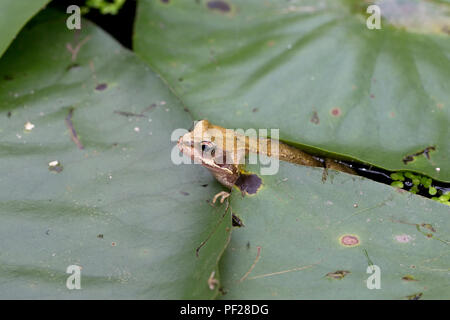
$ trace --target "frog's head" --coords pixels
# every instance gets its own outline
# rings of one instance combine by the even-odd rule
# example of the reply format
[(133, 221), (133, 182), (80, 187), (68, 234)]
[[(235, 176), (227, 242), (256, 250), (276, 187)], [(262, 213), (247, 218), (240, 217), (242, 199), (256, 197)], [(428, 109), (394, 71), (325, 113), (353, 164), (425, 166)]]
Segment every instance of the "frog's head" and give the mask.
[[(233, 163), (233, 151), (230, 152), (226, 147), (227, 142), (234, 143), (234, 135), (232, 130), (229, 131), (220, 127), (212, 125), (206, 120), (201, 120), (196, 123), (193, 130), (180, 137), (178, 141), (178, 147), (182, 153), (190, 157), (194, 163), (200, 164), (208, 169), (216, 178), (219, 182), (228, 187), (231, 188), (240, 175), (239, 166), (237, 162)], [(227, 163), (228, 159), (232, 163)]]
[[(191, 158), (194, 162), (202, 165), (214, 170), (220, 170), (224, 169), (221, 164), (226, 162), (222, 161), (217, 161), (222, 154), (222, 149), (217, 147), (217, 142), (218, 138), (217, 132), (213, 132), (209, 123), (207, 120), (201, 120), (196, 123), (193, 130), (180, 137), (177, 144), (181, 152)], [(216, 133), (213, 135), (210, 133)]]

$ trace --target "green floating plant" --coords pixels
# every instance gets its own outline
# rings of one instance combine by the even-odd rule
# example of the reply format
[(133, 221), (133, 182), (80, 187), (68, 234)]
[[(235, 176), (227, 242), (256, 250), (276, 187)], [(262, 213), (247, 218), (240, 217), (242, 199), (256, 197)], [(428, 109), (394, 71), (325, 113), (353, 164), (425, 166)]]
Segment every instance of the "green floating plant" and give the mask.
[(433, 179), (424, 176), (424, 177), (421, 178), (421, 182), (422, 184), (425, 188), (429, 188), (431, 186), (432, 180)]
[(435, 187), (432, 186), (432, 179), (426, 176), (424, 176), (410, 172), (395, 172), (390, 174), (391, 179), (394, 180), (391, 184), (391, 186), (404, 189), (404, 184), (405, 178), (410, 179), (413, 185), (409, 190), (412, 193), (416, 194), (422, 189), (427, 190), (429, 195), (432, 196), (431, 199), (450, 206), (450, 191), (437, 197), (434, 196), (437, 195), (438, 191)]
[(395, 172), (390, 175), (393, 180), (404, 181), (405, 179), (402, 172)]
[(428, 191), (430, 195), (436, 195), (437, 191), (438, 190), (434, 187), (429, 187)]
[(399, 188), (403, 188), (403, 183), (400, 181), (393, 181), (391, 184), (391, 186)]
[(438, 197), (432, 197), (432, 199), (444, 204), (449, 205), (450, 207), (450, 192), (448, 192)]
[(116, 15), (119, 11), (125, 2), (127, 0), (113, 0), (112, 2), (105, 0), (87, 0), (86, 2), (86, 6), (82, 8), (82, 13), (84, 14), (89, 12), (90, 8), (98, 9), (101, 13), (102, 14), (107, 14)]
[(409, 191), (415, 194), (419, 191), (419, 187), (418, 185), (414, 185)]

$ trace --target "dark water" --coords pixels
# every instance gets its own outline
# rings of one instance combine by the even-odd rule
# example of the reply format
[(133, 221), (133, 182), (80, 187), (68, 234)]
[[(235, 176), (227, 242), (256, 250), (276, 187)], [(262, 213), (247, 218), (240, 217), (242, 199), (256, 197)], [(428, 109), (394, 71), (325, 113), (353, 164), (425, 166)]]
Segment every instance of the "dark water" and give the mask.
[[(130, 49), (132, 48), (133, 27), (136, 8), (136, 0), (127, 0), (119, 11), (117, 15), (103, 15), (96, 9), (91, 9), (89, 13), (82, 16), (85, 18), (93, 22), (111, 35), (116, 39), (124, 46)], [(67, 7), (71, 5), (77, 5), (81, 8), (85, 4), (86, 0), (57, 0), (51, 2), (48, 7), (56, 8), (63, 12), (66, 12)]]

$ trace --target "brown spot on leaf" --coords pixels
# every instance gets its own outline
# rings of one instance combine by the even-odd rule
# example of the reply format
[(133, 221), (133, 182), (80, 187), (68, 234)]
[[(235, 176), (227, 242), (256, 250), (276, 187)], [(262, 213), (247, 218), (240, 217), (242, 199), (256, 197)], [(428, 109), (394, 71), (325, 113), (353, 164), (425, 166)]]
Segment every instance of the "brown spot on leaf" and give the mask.
[(188, 196), (189, 194), (189, 193), (184, 191), (180, 191), (180, 195), (181, 194), (185, 196)]
[(431, 224), (423, 223), (422, 222), (421, 227), (422, 227), (426, 228), (431, 231), (433, 232), (437, 232), (436, 231)]
[(248, 194), (255, 194), (258, 190), (262, 184), (262, 180), (255, 174), (241, 174), (239, 178), (237, 180), (235, 184), (242, 192), (246, 192)]
[(423, 154), (429, 161), (430, 159), (430, 151), (432, 151), (436, 150), (436, 147), (434, 146), (429, 146), (423, 150), (416, 153), (410, 155), (406, 155), (402, 160), (405, 165), (414, 160), (415, 157)]
[(256, 112), (260, 109), (257, 108), (254, 108), (253, 107), (252, 112)]
[(422, 297), (423, 293), (419, 292), (421, 293), (417, 293), (407, 296), (406, 299), (411, 300), (418, 300)]
[(71, 107), (65, 120), (66, 124), (69, 129), (70, 134), (73, 141), (81, 151), (82, 149), (83, 151), (84, 147), (79, 139), (76, 131), (73, 125), (72, 120), (74, 109), (75, 108)]
[(114, 111), (114, 113), (122, 116), (129, 117), (146, 117), (142, 114), (138, 114), (130, 112), (124, 111)]
[(228, 291), (224, 288), (223, 287), (219, 287), (219, 289), (218, 290), (221, 295), (226, 295)]
[(354, 235), (350, 235), (348, 234), (340, 237), (340, 243), (345, 246), (350, 247), (358, 246), (360, 243), (358, 236)]
[(375, 98), (374, 94), (370, 94), (370, 98), (373, 98), (371, 99)]
[(106, 89), (107, 88), (107, 84), (105, 83), (101, 83), (103, 84), (98, 84), (95, 89), (99, 91), (102, 91)]
[(150, 111), (156, 108), (157, 106), (157, 104), (153, 103), (151, 105), (144, 109), (141, 113), (142, 114), (146, 112)]
[(78, 63), (73, 63), (69, 65), (66, 67), (67, 72), (68, 71), (72, 69), (77, 68), (80, 66)]
[(417, 281), (419, 280), (415, 279), (415, 277), (411, 275), (406, 275), (402, 277), (402, 280), (407, 281)]
[(166, 4), (170, 2), (169, 0), (161, 0), (161, 2)]
[(339, 280), (343, 279), (346, 275), (350, 273), (350, 271), (344, 270), (338, 270), (334, 272), (327, 273), (326, 276), (327, 277), (331, 279), (335, 279)]
[(406, 155), (408, 156), (405, 156), (402, 160), (405, 165), (414, 160), (414, 156), (410, 155)]
[(219, 0), (215, 0), (213, 1), (208, 1), (207, 3), (207, 7), (212, 10), (216, 10), (222, 12), (222, 13), (229, 12), (231, 9), (230, 5), (227, 2)]
[(12, 114), (10, 110), (9, 112), (8, 110), (7, 117), (10, 118)]
[(9, 81), (10, 81), (14, 79), (13, 76), (9, 75), (4, 75), (3, 78), (4, 80)]
[(312, 116), (310, 120), (311, 122), (315, 124), (319, 124), (320, 122), (320, 118), (319, 120), (318, 113), (315, 111), (314, 111)]

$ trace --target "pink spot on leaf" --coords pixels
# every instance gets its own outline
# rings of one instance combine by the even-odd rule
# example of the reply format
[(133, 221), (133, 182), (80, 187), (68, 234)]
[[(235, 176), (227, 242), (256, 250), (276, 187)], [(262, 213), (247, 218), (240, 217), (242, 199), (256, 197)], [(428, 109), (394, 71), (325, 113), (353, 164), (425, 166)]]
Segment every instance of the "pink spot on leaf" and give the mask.
[(401, 243), (407, 243), (411, 241), (412, 239), (412, 237), (406, 234), (401, 234), (403, 235), (399, 235), (395, 236), (396, 241), (400, 242)]
[(343, 235), (345, 236), (341, 236), (340, 239), (341, 244), (342, 244), (346, 246), (355, 246), (359, 245), (360, 242), (358, 237), (355, 235)]

